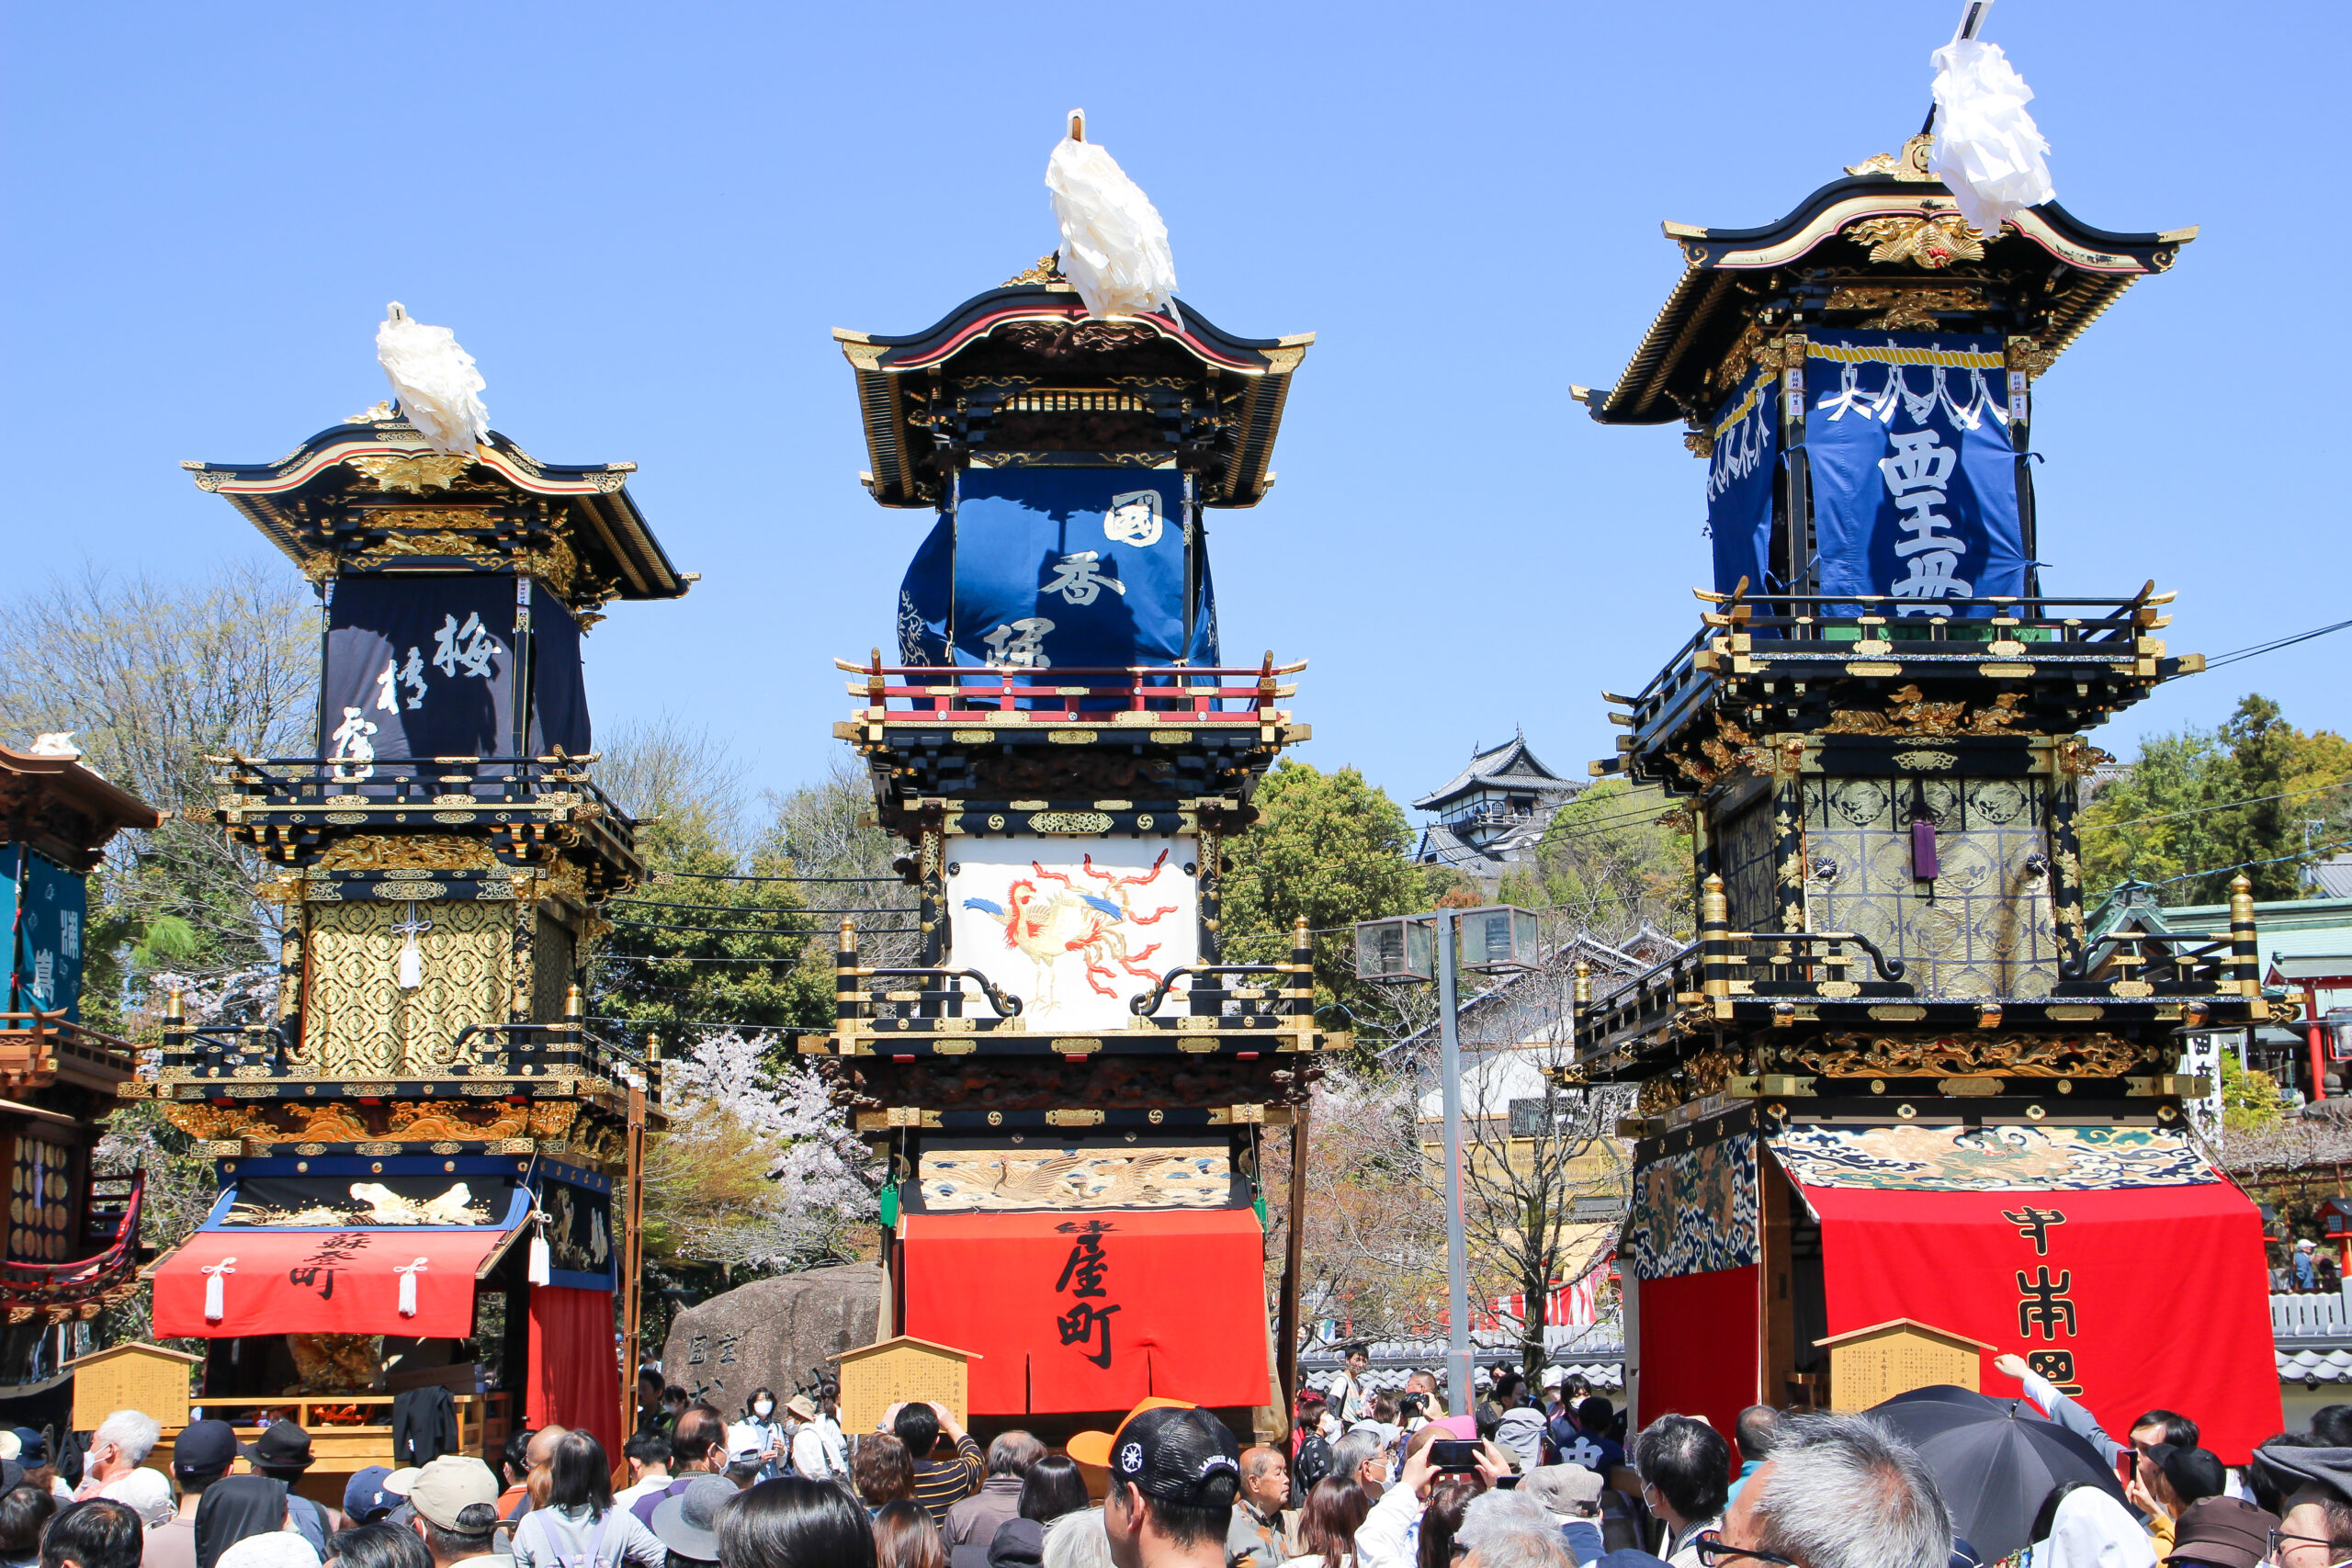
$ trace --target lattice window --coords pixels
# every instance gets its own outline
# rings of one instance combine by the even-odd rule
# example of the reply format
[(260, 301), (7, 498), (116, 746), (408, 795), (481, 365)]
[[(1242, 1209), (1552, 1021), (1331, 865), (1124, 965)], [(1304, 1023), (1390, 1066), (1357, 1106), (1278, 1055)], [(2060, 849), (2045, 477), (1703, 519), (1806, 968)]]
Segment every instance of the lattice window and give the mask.
[(1740, 931), (1768, 931), (1781, 929), (1775, 877), (1777, 838), (1773, 817), (1774, 794), (1767, 789), (1715, 828), (1718, 863), (1724, 880), (1731, 928)]
[(356, 902), (309, 905), (305, 1065), (333, 1074), (413, 1076), (492, 1058), (498, 1048), (477, 1035), (458, 1054), (455, 1039), (469, 1025), (506, 1021), (513, 905), (503, 901), (435, 901), (414, 906), (431, 926), (416, 937), (423, 959), (423, 985), (405, 991), (397, 983), (397, 963), (406, 937), (393, 929), (408, 917), (405, 902)]
[(534, 1022), (559, 1022), (563, 1020), (566, 998), (575, 967), (575, 939), (571, 928), (544, 908), (537, 913), (533, 951), (533, 994), (531, 1014)]
[(72, 1255), (74, 1241), (73, 1148), (20, 1134), (16, 1140), (6, 1254), (9, 1260), (51, 1263), (64, 1261)]
[[(1804, 787), (1810, 929), (1857, 931), (1910, 966), (1905, 977), (1926, 996), (2039, 997), (2052, 988), (2058, 957), (2047, 876), (2027, 863), (2048, 851), (2046, 783), (2039, 778), (1964, 779), (1812, 778)], [(1913, 877), (1911, 824), (1920, 804), (1936, 824), (1940, 874), (1930, 883)]]

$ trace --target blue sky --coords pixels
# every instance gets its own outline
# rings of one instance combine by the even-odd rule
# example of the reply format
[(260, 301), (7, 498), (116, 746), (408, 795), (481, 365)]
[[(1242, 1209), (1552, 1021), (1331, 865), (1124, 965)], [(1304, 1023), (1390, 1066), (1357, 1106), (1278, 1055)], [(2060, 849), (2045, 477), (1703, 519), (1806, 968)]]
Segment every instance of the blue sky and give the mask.
[[(1672, 429), (1601, 429), (1567, 398), (1570, 383), (1611, 384), (1679, 271), (1658, 220), (1753, 225), (1917, 129), (1953, 1), (1012, 8), (908, 2), (888, 6), (31, 6), (0, 11), (6, 220), (0, 429), (13, 489), (6, 530), (13, 574), (140, 566), (167, 575), (266, 549), (226, 504), (190, 485), (178, 459), (265, 460), (387, 393), (371, 346), (386, 299), (454, 330), (482, 367), (493, 423), (545, 460), (639, 462), (632, 490), (695, 591), (681, 603), (619, 606), (589, 642), (599, 722), (670, 711), (729, 737), (773, 785), (818, 773), (848, 702), (829, 661), (887, 640), (897, 581), (926, 521), (869, 502), (849, 373), (827, 331), (914, 332), (1055, 245), (1043, 164), (1073, 104), (1166, 216), (1186, 303), (1239, 334), (1320, 333), (1292, 393), (1272, 498), (1211, 524), (1227, 655), (1311, 658), (1296, 704), (1318, 765), (1353, 764), (1408, 799), (1517, 727), (1564, 773), (1609, 748), (1599, 690), (1635, 690), (1697, 623), (1689, 588), (1706, 573), (1701, 471)], [(2172, 647), (2220, 653), (2345, 615), (2345, 432), (2324, 389), (2346, 373), (2345, 316), (2310, 296), (2307, 275), (2344, 265), (2346, 220), (2334, 160), (2346, 7), (2002, 0), (1986, 28), (2033, 85), (2061, 201), (2091, 224), (2123, 231), (2203, 225), (2174, 273), (2139, 285), (2041, 383), (2036, 410), (2044, 580), (2054, 593), (2179, 589)], [(2102, 738), (2125, 755), (2143, 731), (2217, 721), (2252, 686), (2304, 725), (2346, 728), (2347, 634), (2177, 684)]]

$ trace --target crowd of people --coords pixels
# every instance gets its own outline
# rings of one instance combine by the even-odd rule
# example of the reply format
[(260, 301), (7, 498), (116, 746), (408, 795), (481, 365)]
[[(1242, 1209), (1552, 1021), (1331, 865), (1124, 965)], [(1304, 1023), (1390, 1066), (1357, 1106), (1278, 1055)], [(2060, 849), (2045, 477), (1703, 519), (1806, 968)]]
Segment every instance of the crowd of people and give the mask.
[[(1702, 1418), (1662, 1414), (1632, 1433), (1611, 1402), (1565, 1377), (1534, 1397), (1517, 1368), (1481, 1370), (1473, 1412), (1449, 1419), (1434, 1379), (1418, 1372), (1395, 1394), (1371, 1391), (1362, 1348), (1350, 1347), (1328, 1391), (1303, 1395), (1290, 1443), (1295, 1465), (1313, 1491), (1356, 1492), (1367, 1501), (1351, 1544), (1361, 1568), (1444, 1568), (1432, 1537), (1457, 1557), (1480, 1537), (1476, 1518), (1549, 1517), (1574, 1564), (1775, 1564), (1807, 1568), (1963, 1568), (1984, 1562), (1947, 1507), (1939, 1478), (1892, 1427), (1871, 1416), (1747, 1408), (1725, 1435)], [(2026, 1568), (2343, 1568), (2352, 1562), (2352, 1405), (2323, 1408), (2304, 1433), (2277, 1435), (2234, 1471), (2202, 1444), (2197, 1422), (2166, 1408), (2142, 1413), (2118, 1442), (2079, 1404), (2012, 1355), (1995, 1363), (2052, 1422), (2077, 1435), (2113, 1472), (2021, 1495), (2001, 1527), (2028, 1544), (2007, 1560)], [(1967, 1499), (1974, 1518), (1990, 1518), (1982, 1493)], [(1344, 1518), (1360, 1511), (1332, 1498), (1328, 1510)]]
[[(1725, 1434), (1702, 1418), (1661, 1414), (1634, 1431), (1610, 1399), (1568, 1379), (1537, 1390), (1510, 1366), (1484, 1375), (1468, 1411), (1450, 1415), (1438, 1379), (1416, 1372), (1396, 1393), (1371, 1390), (1358, 1352), (1326, 1390), (1304, 1391), (1286, 1442), (1244, 1447), (1213, 1414), (1170, 1398), (1148, 1399), (1114, 1430), (1076, 1433), (1058, 1453), (1026, 1430), (998, 1431), (984, 1449), (943, 1405), (894, 1404), (873, 1431), (844, 1434), (833, 1388), (780, 1402), (763, 1388), (734, 1416), (654, 1382), (624, 1452), (625, 1486), (595, 1436), (554, 1426), (516, 1432), (492, 1462), (452, 1453), (399, 1471), (373, 1465), (351, 1477), (336, 1509), (297, 1489), (313, 1464), (309, 1433), (280, 1421), (247, 1445), (226, 1422), (198, 1419), (175, 1435), (166, 1474), (147, 1463), (161, 1437), (156, 1421), (135, 1411), (114, 1412), (63, 1475), (38, 1431), (0, 1432), (0, 1568), (1965, 1568), (1981, 1561), (1955, 1513), (1921, 1455), (1876, 1416), (1748, 1408)], [(2017, 1568), (2341, 1568), (2352, 1560), (2352, 1405), (2322, 1409), (2307, 1432), (2274, 1438), (2234, 1471), (2204, 1446), (2195, 1420), (2167, 1409), (2145, 1411), (2120, 1440), (2017, 1357), (1995, 1365), (2116, 1472), (2058, 1485), (2018, 1504)]]

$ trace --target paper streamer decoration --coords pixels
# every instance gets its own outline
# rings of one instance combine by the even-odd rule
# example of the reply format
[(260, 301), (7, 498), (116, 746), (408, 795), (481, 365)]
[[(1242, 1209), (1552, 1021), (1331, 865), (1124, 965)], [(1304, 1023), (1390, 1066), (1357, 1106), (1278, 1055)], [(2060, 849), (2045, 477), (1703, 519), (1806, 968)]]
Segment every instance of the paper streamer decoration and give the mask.
[(1962, 216), (1985, 237), (1992, 238), (2016, 211), (2052, 199), (2055, 194), (2044, 156), (2050, 149), (2025, 106), (2034, 96), (1997, 45), (1977, 39), (1957, 39), (1934, 53), (1935, 135), (1928, 167), (1949, 187)]
[(487, 386), (472, 357), (457, 344), (450, 329), (421, 323), (409, 317), (401, 302), (392, 301), (377, 334), (378, 356), (397, 398), (401, 414), (439, 451), (470, 456), (490, 432), (486, 410), (477, 395)]
[(1056, 145), (1046, 175), (1062, 240), (1059, 265), (1092, 316), (1138, 315), (1160, 308), (1174, 315), (1177, 285), (1165, 224), (1148, 198), (1102, 146), (1085, 141), (1083, 110), (1071, 111), (1070, 135)]
[(402, 1317), (414, 1317), (418, 1312), (418, 1289), (415, 1275), (428, 1269), (428, 1259), (420, 1256), (411, 1265), (396, 1266), (393, 1270), (399, 1278), (398, 1311)]
[(220, 1323), (226, 1315), (224, 1277), (234, 1272), (235, 1256), (224, 1257), (218, 1264), (206, 1266), (200, 1270), (206, 1277), (203, 1313), (207, 1323)]

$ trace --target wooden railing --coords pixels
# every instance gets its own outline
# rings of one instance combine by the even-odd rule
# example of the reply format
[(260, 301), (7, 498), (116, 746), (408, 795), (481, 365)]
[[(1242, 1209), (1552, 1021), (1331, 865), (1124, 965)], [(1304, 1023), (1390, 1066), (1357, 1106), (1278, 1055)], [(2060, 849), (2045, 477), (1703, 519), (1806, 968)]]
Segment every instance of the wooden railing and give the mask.
[(1113, 668), (1061, 668), (884, 665), (877, 650), (866, 665), (835, 660), (837, 669), (865, 677), (847, 685), (849, 694), (865, 700), (866, 723), (988, 721), (989, 716), (1021, 710), (1034, 722), (1119, 723), (1122, 713), (1148, 716), (1146, 723), (1246, 725), (1276, 722), (1275, 703), (1295, 694), (1295, 688), (1278, 680), (1305, 669), (1305, 660), (1277, 666), (1269, 652), (1259, 667), (1146, 666)]

